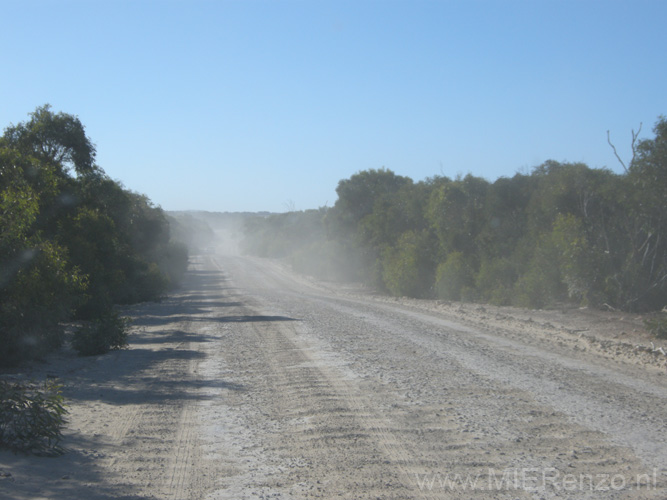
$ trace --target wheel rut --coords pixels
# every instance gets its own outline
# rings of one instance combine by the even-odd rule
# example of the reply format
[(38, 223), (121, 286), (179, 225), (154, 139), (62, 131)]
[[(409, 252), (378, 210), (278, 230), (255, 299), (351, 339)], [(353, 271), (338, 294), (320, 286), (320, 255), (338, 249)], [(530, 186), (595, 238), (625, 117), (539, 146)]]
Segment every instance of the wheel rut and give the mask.
[(208, 255), (194, 258), (184, 288), (159, 304), (142, 304), (126, 311), (135, 319), (129, 349), (89, 361), (67, 358), (45, 369), (64, 380), (64, 395), (73, 403), (65, 444), (71, 452), (50, 462), (0, 455), (0, 497), (21, 500), (37, 498), (106, 500), (110, 498), (219, 500), (298, 499), (562, 499), (661, 500), (667, 497), (667, 474), (662, 443), (667, 432), (667, 383), (659, 376), (599, 363), (580, 351), (570, 358), (564, 348), (551, 351), (546, 343), (521, 341), (530, 331), (514, 336), (457, 322), (455, 318), (351, 295), (291, 274), (276, 263), (254, 259)]

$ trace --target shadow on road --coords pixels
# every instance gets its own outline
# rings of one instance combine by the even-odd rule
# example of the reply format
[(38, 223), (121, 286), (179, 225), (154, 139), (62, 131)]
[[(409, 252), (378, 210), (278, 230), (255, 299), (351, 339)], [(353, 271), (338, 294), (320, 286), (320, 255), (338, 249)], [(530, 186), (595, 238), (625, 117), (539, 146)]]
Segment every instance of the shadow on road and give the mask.
[(293, 318), (282, 316), (258, 315), (241, 315), (239, 316), (227, 316), (216, 318), (215, 317), (214, 321), (223, 322), (264, 322), (287, 321), (301, 321), (301, 320)]

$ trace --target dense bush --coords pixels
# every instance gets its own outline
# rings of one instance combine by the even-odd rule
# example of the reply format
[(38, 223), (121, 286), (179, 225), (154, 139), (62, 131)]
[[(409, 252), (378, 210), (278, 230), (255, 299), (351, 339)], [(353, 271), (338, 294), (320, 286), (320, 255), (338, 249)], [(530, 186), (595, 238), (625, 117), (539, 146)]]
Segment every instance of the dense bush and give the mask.
[[(347, 275), (391, 294), (509, 304), (536, 308), (559, 305), (566, 301), (587, 306), (639, 311), (661, 309), (667, 302), (667, 120), (661, 117), (654, 128), (655, 137), (637, 142), (628, 170), (618, 175), (606, 169), (592, 169), (582, 163), (561, 163), (550, 160), (534, 168), (532, 172), (490, 182), (472, 175), (457, 178), (435, 177), (418, 183), (385, 169), (362, 171), (338, 183), (338, 199), (332, 208), (320, 209), (321, 219), (309, 219), (305, 213), (293, 213), (255, 220), (250, 230), (252, 245), (246, 248), (256, 255), (275, 257), (290, 256), (295, 268), (308, 272), (318, 268), (318, 256), (330, 248), (345, 248), (345, 258), (353, 254), (355, 271)], [(294, 228), (307, 229), (305, 240), (300, 234)]]
[(160, 270), (167, 277), (169, 286), (174, 287), (179, 285), (182, 281), (188, 266), (189, 252), (186, 244), (179, 241), (173, 241), (165, 246), (160, 256), (157, 263)]
[(14, 365), (26, 358), (40, 358), (51, 350), (60, 346), (63, 340), (63, 331), (59, 324), (68, 319), (78, 302), (81, 291), (85, 289), (86, 281), (76, 270), (68, 270), (66, 266), (65, 250), (49, 242), (41, 242), (36, 247), (24, 249), (20, 255), (20, 264), (11, 278), (6, 281), (0, 289), (0, 343), (3, 347), (0, 351), (0, 365)]
[(130, 323), (128, 319), (120, 316), (116, 311), (110, 310), (100, 317), (89, 322), (75, 331), (72, 340), (72, 347), (82, 356), (89, 356), (103, 354), (113, 350), (121, 349), (127, 346), (128, 328)]
[(656, 317), (645, 320), (645, 325), (647, 329), (657, 337), (663, 339), (667, 339), (667, 317), (663, 316), (664, 317)]
[(431, 249), (428, 234), (421, 232), (408, 231), (400, 236), (395, 246), (391, 247), (386, 247), (382, 253), (382, 279), (388, 291), (394, 295), (420, 297), (430, 295), (434, 279), (433, 274), (434, 265), (429, 257)]
[(512, 285), (516, 280), (516, 266), (506, 257), (493, 259), (486, 259), (482, 261), (479, 271), (475, 278), (475, 288), (478, 292), (479, 299), (485, 302), (500, 306), (513, 304), (514, 296)]
[(436, 273), (436, 288), (438, 298), (457, 301), (463, 299), (469, 298), (472, 294), (473, 276), (473, 271), (462, 252), (451, 252), (445, 261), (438, 266)]
[(16, 451), (47, 455), (58, 454), (63, 451), (59, 444), (62, 439), (62, 428), (66, 421), (67, 412), (59, 385), (52, 381), (47, 381), (41, 386), (34, 384), (12, 383), (0, 380), (0, 446)]
[(121, 184), (108, 178), (95, 162), (95, 149), (78, 118), (62, 113), (53, 113), (47, 105), (32, 112), (27, 122), (7, 127), (0, 140), (0, 346), (0, 366), (19, 363), (23, 360), (40, 357), (63, 342), (63, 323), (74, 319), (93, 320), (101, 318), (116, 304), (124, 304), (157, 299), (182, 276), (188, 260), (187, 250), (171, 241), (169, 223), (162, 209), (153, 205), (145, 196), (126, 190)]

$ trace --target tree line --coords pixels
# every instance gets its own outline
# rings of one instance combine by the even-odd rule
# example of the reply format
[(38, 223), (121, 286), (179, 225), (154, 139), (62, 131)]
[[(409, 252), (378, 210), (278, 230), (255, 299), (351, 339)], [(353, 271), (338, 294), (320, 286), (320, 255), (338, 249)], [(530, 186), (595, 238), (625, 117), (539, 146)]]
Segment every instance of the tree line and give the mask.
[(0, 365), (16, 364), (24, 360), (39, 357), (62, 344), (64, 339), (63, 323), (75, 320), (87, 322), (78, 332), (76, 347), (83, 353), (93, 353), (114, 346), (113, 334), (122, 345), (125, 324), (113, 307), (118, 304), (129, 304), (158, 298), (181, 277), (187, 266), (187, 248), (171, 240), (169, 220), (161, 208), (154, 205), (146, 196), (130, 191), (108, 176), (96, 162), (96, 150), (79, 119), (69, 114), (53, 112), (49, 105), (36, 108), (27, 121), (6, 128), (0, 140), (0, 347)]
[(591, 168), (582, 163), (545, 162), (526, 174), (502, 177), (493, 182), (471, 175), (454, 178), (438, 176), (417, 182), (383, 168), (363, 171), (339, 182), (337, 189), (338, 199), (333, 207), (250, 219), (246, 225), (245, 250), (254, 255), (289, 258), (295, 269), (327, 279), (356, 280), (396, 296), (470, 301), (538, 308), (569, 303), (631, 311), (656, 311), (667, 305), (667, 120), (661, 116), (654, 127), (655, 138), (633, 142), (634, 157), (620, 175), (604, 168)]

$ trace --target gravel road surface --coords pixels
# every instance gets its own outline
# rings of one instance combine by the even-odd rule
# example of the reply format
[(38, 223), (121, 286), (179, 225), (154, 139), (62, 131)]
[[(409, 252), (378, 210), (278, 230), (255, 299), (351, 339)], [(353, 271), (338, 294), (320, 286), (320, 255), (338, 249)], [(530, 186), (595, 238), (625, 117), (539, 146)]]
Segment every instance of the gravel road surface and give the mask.
[(425, 302), (380, 298), (334, 284), (324, 284), (296, 275), (274, 261), (211, 254), (194, 257), (184, 287), (159, 303), (137, 305), (126, 312), (135, 320), (129, 349), (94, 358), (77, 358), (68, 350), (16, 377), (58, 376), (71, 406), (65, 444), (69, 452), (57, 458), (23, 456), (0, 452), (0, 498), (103, 499), (441, 499), (667, 499), (667, 376), (662, 362), (633, 362), (617, 347), (595, 348), (554, 323), (538, 324), (531, 317), (519, 326), (500, 313), (462, 316)]

